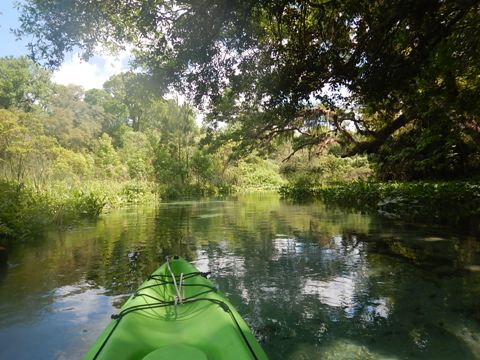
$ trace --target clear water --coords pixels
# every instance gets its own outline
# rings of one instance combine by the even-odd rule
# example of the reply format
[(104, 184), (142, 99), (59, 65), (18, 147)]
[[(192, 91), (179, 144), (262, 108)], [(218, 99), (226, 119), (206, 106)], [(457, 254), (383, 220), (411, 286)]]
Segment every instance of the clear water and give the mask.
[(252, 195), (224, 201), (198, 201), (163, 204), (113, 211), (95, 222), (85, 223), (66, 232), (53, 232), (37, 243), (17, 247), (10, 257), (9, 268), (0, 273), (0, 359), (80, 359), (117, 309), (145, 278), (162, 263), (166, 254), (180, 254), (192, 261), (202, 270), (212, 271), (212, 278), (245, 318), (271, 359), (480, 359), (480, 240), (474, 232), (452, 230), (383, 220), (363, 214), (341, 211), (321, 204), (297, 205), (281, 201), (274, 195)]

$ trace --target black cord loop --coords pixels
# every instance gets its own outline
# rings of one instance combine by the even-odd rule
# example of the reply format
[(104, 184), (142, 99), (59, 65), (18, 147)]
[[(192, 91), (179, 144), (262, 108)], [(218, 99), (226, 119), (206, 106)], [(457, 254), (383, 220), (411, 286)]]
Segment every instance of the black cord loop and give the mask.
[[(186, 298), (180, 304), (174, 301), (165, 301), (148, 294), (142, 293), (142, 290), (164, 285), (174, 284), (174, 281), (163, 280), (172, 277), (170, 276), (159, 274), (155, 274), (148, 277), (149, 280), (156, 280), (161, 282), (152, 285), (148, 285), (138, 289), (133, 295), (133, 297), (144, 296), (152, 299), (158, 302), (154, 303), (135, 305), (125, 309), (117, 314), (112, 314), (111, 318), (116, 321), (114, 325), (93, 358), (93, 360), (96, 360), (120, 322), (124, 316), (137, 311), (153, 309), (169, 306), (176, 306), (194, 303), (200, 301), (208, 301), (221, 307), (224, 311), (228, 313), (233, 321), (252, 355), (255, 360), (259, 360), (258, 359), (255, 353), (228, 304), (223, 301), (215, 299), (203, 297), (198, 297), (211, 292), (217, 292), (217, 288), (213, 286), (205, 284), (184, 284), (181, 286), (196, 286), (208, 288), (206, 290)], [(183, 280), (198, 276), (207, 277), (211, 272), (191, 272), (183, 275)]]

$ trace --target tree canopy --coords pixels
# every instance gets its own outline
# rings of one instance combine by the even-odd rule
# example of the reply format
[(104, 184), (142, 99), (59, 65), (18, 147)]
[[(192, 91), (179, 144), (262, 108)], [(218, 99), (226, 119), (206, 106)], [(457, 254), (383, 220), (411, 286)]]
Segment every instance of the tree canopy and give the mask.
[(44, 106), (52, 92), (52, 84), (50, 80), (50, 73), (41, 67), (24, 57), (20, 58), (7, 57), (0, 60), (0, 108), (15, 108), (29, 111), (36, 107)]
[[(102, 89), (93, 89), (86, 91), (78, 85), (65, 86), (52, 83), (49, 79), (50, 73), (25, 58), (8, 58), (0, 58), (0, 182), (30, 183), (38, 190), (61, 183), (70, 185), (92, 181), (115, 183), (128, 183), (120, 195), (135, 200), (129, 196), (146, 189), (135, 185), (131, 189), (129, 183), (155, 184), (163, 197), (196, 196), (231, 192), (238, 188), (278, 188), (283, 182), (273, 159), (261, 159), (255, 154), (242, 161), (231, 160), (232, 146), (227, 146), (211, 151), (201, 141), (205, 136), (205, 129), (196, 124), (195, 111), (190, 105), (160, 96), (150, 87), (151, 82), (143, 73), (127, 72), (113, 76), (105, 82)], [(40, 83), (38, 74), (44, 75), (44, 81)], [(36, 88), (49, 90), (40, 93)]]
[[(330, 139), (333, 133), (344, 146), (344, 155), (375, 153), (386, 171), (396, 171), (394, 164), (400, 159), (406, 164), (423, 162), (426, 169), (433, 164), (438, 176), (468, 172), (478, 163), (480, 143), (479, 129), (480, 89), (479, 67), (480, 43), (479, 1), (471, 0), (434, 1), (394, 0), (375, 2), (366, 0), (320, 1), (316, 0), (300, 1), (227, 1), (223, 0), (175, 1), (162, 0), (137, 2), (109, 0), (98, 2), (83, 0), (68, 2), (29, 0), (24, 5), (18, 35), (33, 34), (37, 42), (31, 45), (33, 58), (52, 66), (61, 64), (65, 52), (81, 47), (88, 58), (100, 45), (114, 50), (128, 44), (133, 46), (137, 65), (156, 83), (156, 88), (161, 91), (173, 88), (190, 96), (196, 105), (206, 110), (212, 129), (223, 123), (238, 124), (229, 135), (241, 139), (245, 145), (259, 146), (280, 135), (295, 137), (296, 149), (321, 144)], [(407, 166), (391, 176), (411, 178), (428, 176), (428, 170), (412, 172)]]

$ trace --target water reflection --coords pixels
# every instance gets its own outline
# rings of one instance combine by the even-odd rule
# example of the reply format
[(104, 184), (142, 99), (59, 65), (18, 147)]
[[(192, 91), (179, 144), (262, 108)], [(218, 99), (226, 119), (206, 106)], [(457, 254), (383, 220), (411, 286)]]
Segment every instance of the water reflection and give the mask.
[(100, 220), (61, 234), (51, 233), (45, 242), (16, 249), (10, 260), (13, 265), (0, 281), (0, 349), (6, 358), (31, 358), (33, 343), (36, 359), (78, 358), (101, 331), (110, 315), (163, 260), (166, 255), (179, 254), (194, 262), (201, 271), (211, 271), (213, 279), (246, 319), (272, 359), (453, 359), (480, 359), (480, 245), (475, 234), (462, 235), (455, 232), (377, 219), (358, 213), (345, 212), (319, 204), (295, 205), (282, 202), (275, 196), (241, 196), (230, 201), (199, 201), (170, 203), (113, 212)]
[(109, 315), (114, 309), (111, 298), (105, 295), (102, 290), (96, 289), (85, 283), (81, 283), (75, 286), (67, 286), (59, 288), (38, 298), (44, 298), (39, 307), (32, 302), (29, 307), (21, 316), (5, 317), (11, 315), (2, 311), (0, 338), (2, 358), (27, 359), (73, 359), (82, 357), (85, 350), (98, 336), (97, 327), (103, 327), (109, 320)]

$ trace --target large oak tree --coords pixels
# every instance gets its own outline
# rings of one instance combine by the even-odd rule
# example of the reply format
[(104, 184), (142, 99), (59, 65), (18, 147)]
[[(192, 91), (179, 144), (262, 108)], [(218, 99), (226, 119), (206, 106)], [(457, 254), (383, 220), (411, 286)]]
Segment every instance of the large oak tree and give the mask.
[[(138, 1), (116, 0), (95, 1), (87, 0), (26, 0), (18, 35), (34, 34), (35, 42), (31, 44), (32, 57), (51, 66), (59, 66), (66, 52), (81, 48), (86, 58), (94, 53), (99, 44), (112, 49), (133, 45), (137, 64), (157, 81), (158, 90), (165, 91), (173, 87), (186, 94), (207, 111), (212, 128), (221, 123), (236, 124), (228, 134), (243, 139), (243, 144), (257, 146), (281, 135), (294, 136), (295, 148), (318, 145), (330, 139), (333, 131), (344, 144), (345, 155), (360, 153), (377, 153), (385, 173), (393, 173), (393, 177), (429, 177), (430, 167), (436, 176), (444, 177), (478, 168), (480, 141), (479, 129), (480, 89), (479, 65), (480, 51), (480, 5), (476, 0), (396, 0), (381, 1), (361, 0), (275, 0), (208, 0), (176, 1), (160, 0)], [(405, 166), (399, 169), (391, 165), (399, 162)]]

